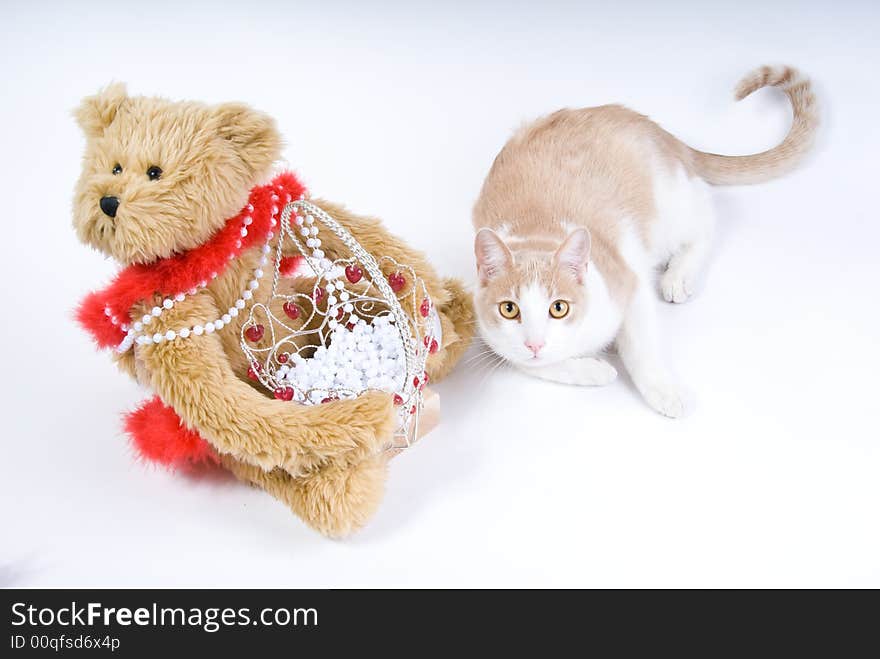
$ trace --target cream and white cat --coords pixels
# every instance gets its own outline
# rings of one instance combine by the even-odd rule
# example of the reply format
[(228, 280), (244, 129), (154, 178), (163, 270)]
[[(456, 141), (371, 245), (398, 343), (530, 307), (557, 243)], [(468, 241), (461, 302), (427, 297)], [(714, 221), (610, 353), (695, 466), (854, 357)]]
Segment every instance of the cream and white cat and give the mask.
[(497, 156), (474, 208), (475, 246), (479, 284), (475, 302), (482, 335), (492, 350), (532, 376), (574, 385), (602, 385), (616, 379), (616, 370), (596, 354), (613, 343), (638, 390), (653, 409), (672, 418), (684, 412), (681, 391), (664, 364), (655, 324), (656, 274), (660, 267), (659, 289), (667, 302), (684, 303), (694, 292), (710, 249), (714, 222), (708, 184), (743, 184), (764, 181), (789, 171), (808, 150), (819, 120), (810, 83), (790, 67), (763, 67), (747, 75), (735, 89), (738, 101), (764, 86), (777, 86), (787, 93), (794, 110), (792, 129), (780, 145), (761, 154), (733, 157), (694, 151), (646, 117), (618, 105), (555, 112), (519, 130)]

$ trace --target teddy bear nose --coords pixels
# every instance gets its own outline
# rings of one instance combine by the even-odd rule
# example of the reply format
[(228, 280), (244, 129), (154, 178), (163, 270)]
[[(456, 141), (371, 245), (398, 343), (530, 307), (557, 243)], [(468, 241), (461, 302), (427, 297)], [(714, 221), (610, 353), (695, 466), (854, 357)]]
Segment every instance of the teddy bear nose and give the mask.
[(117, 197), (111, 196), (106, 196), (101, 198), (100, 203), (100, 207), (103, 212), (110, 217), (115, 217), (119, 206), (119, 201)]

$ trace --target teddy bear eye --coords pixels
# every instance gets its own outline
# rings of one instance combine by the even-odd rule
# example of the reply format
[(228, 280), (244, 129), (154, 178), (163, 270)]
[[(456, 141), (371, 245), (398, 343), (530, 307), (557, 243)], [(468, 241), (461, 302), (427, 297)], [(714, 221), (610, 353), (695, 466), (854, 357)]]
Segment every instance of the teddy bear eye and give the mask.
[(115, 175), (121, 174), (123, 170), (121, 165), (118, 163), (116, 163), (113, 168), (112, 170), (112, 174)]
[(162, 173), (162, 169), (159, 167), (154, 165), (149, 167), (146, 172), (147, 176), (148, 176), (149, 180), (153, 181), (157, 180), (161, 177)]

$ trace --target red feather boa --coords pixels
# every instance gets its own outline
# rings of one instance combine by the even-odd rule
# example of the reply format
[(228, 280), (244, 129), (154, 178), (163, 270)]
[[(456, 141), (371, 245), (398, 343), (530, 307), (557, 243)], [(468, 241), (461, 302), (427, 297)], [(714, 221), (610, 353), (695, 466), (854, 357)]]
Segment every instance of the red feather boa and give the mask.
[[(100, 348), (116, 347), (126, 336), (119, 325), (130, 322), (129, 311), (132, 306), (155, 295), (172, 296), (200, 287), (203, 282), (210, 281), (215, 273), (222, 273), (230, 261), (230, 255), (237, 256), (249, 248), (264, 243), (272, 227), (273, 207), (281, 207), (286, 201), (299, 198), (306, 189), (292, 173), (281, 173), (270, 184), (256, 187), (251, 191), (248, 204), (235, 216), (228, 219), (223, 227), (206, 243), (194, 249), (146, 264), (134, 264), (123, 269), (106, 289), (88, 294), (76, 309), (76, 319), (93, 337)], [(249, 215), (252, 219), (247, 235), (241, 236), (244, 218)], [(116, 317), (118, 324), (112, 322), (111, 317)]]

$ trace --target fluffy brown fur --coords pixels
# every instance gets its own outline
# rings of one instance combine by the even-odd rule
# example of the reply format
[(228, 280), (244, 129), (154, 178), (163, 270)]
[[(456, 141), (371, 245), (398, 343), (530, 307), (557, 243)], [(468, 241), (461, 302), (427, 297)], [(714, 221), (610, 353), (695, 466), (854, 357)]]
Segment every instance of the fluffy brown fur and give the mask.
[[(387, 452), (396, 421), (391, 396), (373, 391), (354, 400), (309, 406), (275, 400), (246, 379), (247, 363), (237, 340), (247, 314), (241, 314), (220, 332), (162, 344), (138, 345), (117, 359), (121, 368), (152, 389), (218, 451), (223, 464), (242, 480), (257, 485), (287, 504), (312, 527), (330, 536), (343, 536), (364, 524), (382, 500)], [(81, 240), (126, 265), (149, 262), (201, 245), (244, 205), (251, 188), (265, 180), (280, 154), (281, 141), (271, 118), (236, 103), (214, 106), (127, 95), (122, 85), (115, 85), (85, 100), (75, 114), (88, 139), (74, 204), (74, 225)], [(360, 217), (330, 202), (315, 202), (346, 226), (369, 252), (389, 256), (412, 267), (425, 284), (440, 313), (444, 345), (428, 360), (428, 372), (434, 380), (446, 375), (463, 352), (474, 330), (471, 299), (456, 280), (440, 279), (422, 254), (402, 243), (374, 219)], [(156, 332), (210, 320), (234, 303), (259, 261), (259, 249), (247, 250), (205, 289), (176, 305), (150, 325)], [(347, 249), (328, 231), (322, 247), (329, 258), (347, 255)], [(120, 198), (116, 218), (103, 215), (98, 202), (105, 194)], [(131, 309), (132, 319), (141, 316), (162, 298), (157, 297)], [(295, 279), (282, 282), (293, 290), (311, 290), (311, 281)], [(150, 182), (145, 173), (151, 165), (162, 168), (162, 178)], [(266, 302), (270, 291), (264, 287), (255, 292), (255, 302)], [(111, 173), (118, 163), (123, 172)]]

